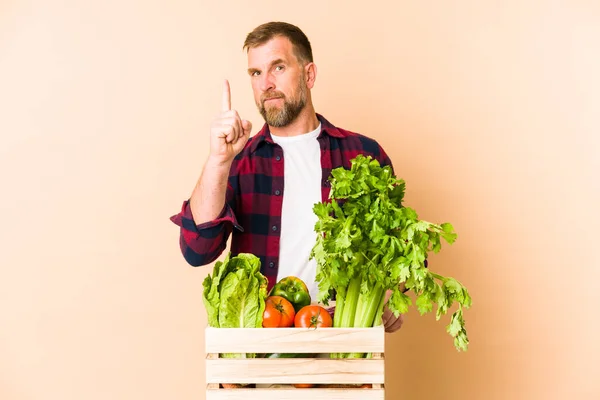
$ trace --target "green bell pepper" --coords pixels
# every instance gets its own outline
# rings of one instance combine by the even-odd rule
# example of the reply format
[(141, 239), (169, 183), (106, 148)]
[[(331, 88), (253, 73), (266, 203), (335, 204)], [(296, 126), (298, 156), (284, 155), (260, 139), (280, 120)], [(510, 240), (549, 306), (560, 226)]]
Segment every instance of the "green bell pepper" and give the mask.
[(310, 294), (306, 285), (302, 280), (294, 276), (290, 276), (282, 279), (276, 283), (269, 294), (271, 296), (280, 296), (286, 299), (293, 305), (295, 312), (297, 312), (303, 307), (311, 304), (311, 299)]

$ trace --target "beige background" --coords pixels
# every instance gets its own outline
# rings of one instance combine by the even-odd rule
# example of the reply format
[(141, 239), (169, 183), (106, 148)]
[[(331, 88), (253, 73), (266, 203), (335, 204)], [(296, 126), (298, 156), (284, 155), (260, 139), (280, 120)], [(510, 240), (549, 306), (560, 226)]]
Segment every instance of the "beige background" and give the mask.
[(0, 2), (0, 172), (2, 224), (0, 231), (0, 400), (203, 399), (203, 329), (206, 324), (200, 285), (209, 268), (189, 268), (178, 251), (177, 228), (168, 221), (191, 191), (207, 152), (208, 124), (219, 109), (222, 78), (230, 78), (234, 107), (258, 128), (263, 123), (253, 104), (242, 45), (246, 33), (262, 22), (275, 19), (296, 23), (310, 36), (319, 70), (314, 96), (317, 110), (337, 125), (373, 136), (389, 151), (399, 175), (407, 181), (407, 201), (425, 220), (453, 222), (460, 239), (432, 259), (431, 269), (460, 279), (470, 290), (475, 304), (465, 315), (472, 344), (468, 353), (456, 353), (444, 329), (447, 322), (410, 312), (401, 331), (388, 337), (387, 374), (388, 399), (599, 399), (600, 333), (598, 319), (600, 264), (596, 235), (599, 226), (600, 182), (600, 4), (596, 1), (543, 1), (369, 2), (360, 6), (342, 2), (210, 1), (4, 1)]

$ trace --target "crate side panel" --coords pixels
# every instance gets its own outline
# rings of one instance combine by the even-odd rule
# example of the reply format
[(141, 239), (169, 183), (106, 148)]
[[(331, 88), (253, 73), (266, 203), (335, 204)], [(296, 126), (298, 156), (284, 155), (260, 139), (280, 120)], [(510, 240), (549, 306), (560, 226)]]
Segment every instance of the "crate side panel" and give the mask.
[(301, 328), (215, 328), (207, 327), (205, 334), (205, 347), (206, 353), (333, 353), (337, 352), (384, 353), (384, 329), (379, 327), (371, 328), (323, 328), (319, 329)]
[(384, 360), (364, 359), (316, 359), (284, 358), (280, 359), (206, 359), (206, 383), (248, 383), (271, 384), (308, 383), (366, 383), (379, 384), (384, 383)]
[(206, 400), (237, 400), (241, 399), (248, 400), (304, 400), (308, 399), (313, 400), (385, 400), (385, 394), (384, 389), (339, 389), (317, 388), (300, 389), (292, 388), (275, 388), (253, 389), (229, 389), (207, 390), (206, 395)]

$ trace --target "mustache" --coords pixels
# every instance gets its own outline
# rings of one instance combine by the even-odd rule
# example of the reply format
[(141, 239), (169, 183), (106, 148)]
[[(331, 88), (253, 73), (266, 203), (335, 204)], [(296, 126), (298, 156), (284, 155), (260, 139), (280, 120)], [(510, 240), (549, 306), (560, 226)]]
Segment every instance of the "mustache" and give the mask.
[(267, 100), (272, 99), (285, 98), (285, 96), (283, 93), (279, 92), (269, 92), (261, 96), (261, 103), (263, 103)]

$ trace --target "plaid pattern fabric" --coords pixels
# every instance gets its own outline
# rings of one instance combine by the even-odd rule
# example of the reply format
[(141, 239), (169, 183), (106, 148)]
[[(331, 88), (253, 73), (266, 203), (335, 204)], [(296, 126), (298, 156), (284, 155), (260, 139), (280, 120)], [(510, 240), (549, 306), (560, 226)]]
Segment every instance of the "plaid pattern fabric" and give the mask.
[[(221, 213), (215, 220), (198, 225), (194, 223), (188, 200), (184, 201), (180, 212), (171, 217), (171, 221), (180, 227), (180, 247), (185, 260), (192, 266), (206, 265), (217, 259), (225, 249), (228, 238), (232, 235), (231, 248), (232, 256), (241, 253), (251, 253), (260, 258), (262, 272), (269, 280), (269, 290), (276, 282), (278, 266), (282, 204), (284, 191), (284, 156), (282, 148), (273, 142), (266, 123), (261, 130), (249, 140), (245, 147), (233, 161), (228, 181), (225, 205)], [(359, 154), (369, 155), (376, 159), (383, 165), (392, 165), (391, 161), (383, 149), (376, 141), (365, 136), (336, 127), (329, 122), (321, 115), (317, 114), (322, 129), (317, 139), (321, 149), (322, 176), (321, 180), (322, 200), (327, 201), (330, 189), (329, 177), (332, 169), (342, 166), (349, 169), (351, 160)]]

